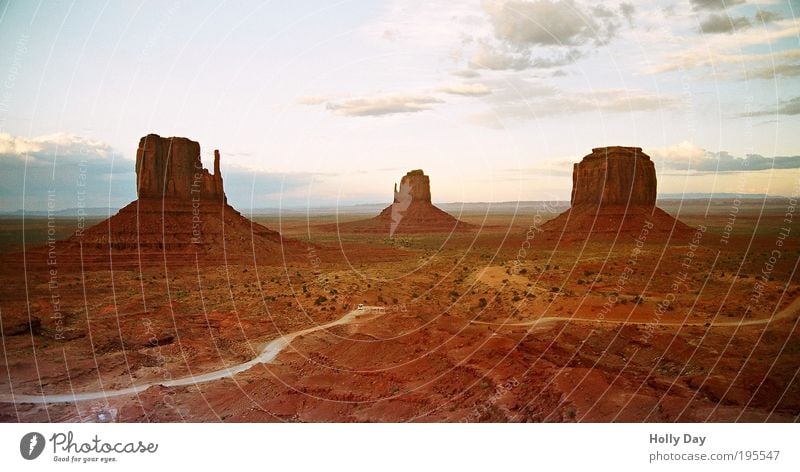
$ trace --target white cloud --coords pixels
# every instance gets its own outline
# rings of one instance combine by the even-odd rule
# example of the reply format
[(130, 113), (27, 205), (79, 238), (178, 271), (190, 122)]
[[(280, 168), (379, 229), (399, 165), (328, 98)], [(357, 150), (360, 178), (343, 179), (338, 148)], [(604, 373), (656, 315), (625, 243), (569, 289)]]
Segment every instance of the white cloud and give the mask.
[(443, 93), (455, 95), (470, 96), (483, 96), (491, 94), (492, 90), (486, 85), (482, 83), (473, 83), (469, 84), (457, 84), (441, 87), (437, 90)]
[(797, 58), (800, 53), (797, 49), (777, 50), (771, 49), (763, 53), (745, 53), (749, 46), (772, 45), (783, 39), (800, 36), (800, 23), (788, 20), (781, 20), (766, 27), (752, 28), (739, 31), (734, 35), (707, 35), (699, 46), (696, 37), (675, 37), (676, 44), (668, 52), (650, 61), (652, 65), (645, 68), (645, 73), (656, 74), (674, 71), (713, 68), (716, 78), (726, 73), (726, 69), (721, 66), (742, 64), (749, 66), (759, 63), (770, 63), (786, 58), (790, 59)]
[(715, 152), (710, 152), (688, 141), (684, 141), (675, 145), (662, 148), (653, 148), (645, 150), (659, 166), (670, 170), (697, 173), (717, 173), (736, 172), (759, 171), (777, 169), (800, 169), (800, 156), (786, 156), (766, 157), (755, 154), (749, 154), (744, 157), (736, 157), (725, 151)]
[(634, 10), (630, 4), (622, 3), (617, 10), (601, 5), (590, 6), (571, 0), (483, 0), (482, 5), (492, 27), (492, 35), (476, 37), (469, 58), (471, 67), (480, 69), (503, 70), (522, 70), (532, 68), (554, 68), (570, 64), (585, 56), (599, 46), (604, 46), (617, 36), (623, 18), (630, 23)]
[(744, 117), (769, 116), (770, 115), (800, 115), (800, 97), (796, 97), (788, 100), (783, 100), (770, 107), (755, 111), (740, 114), (739, 116)]
[(13, 136), (4, 132), (0, 136), (0, 209), (15, 210), (22, 208), (41, 210), (47, 208), (50, 199), (54, 199), (55, 208), (96, 207), (119, 207), (135, 198), (134, 162), (124, 158), (109, 145), (100, 141), (67, 133), (59, 133), (35, 137)]
[(619, 26), (617, 13), (601, 5), (590, 7), (581, 5), (571, 0), (538, 0), (532, 1), (510, 0), (485, 0), (482, 6), (489, 16), (497, 38), (518, 47), (539, 46), (576, 46), (591, 42), (598, 45), (606, 44), (614, 37)]
[(659, 148), (653, 148), (645, 149), (645, 152), (652, 157), (656, 161), (667, 162), (671, 168), (680, 168), (695, 165), (703, 161), (706, 157), (706, 150), (688, 141), (684, 141), (671, 146)]
[(594, 112), (621, 113), (648, 112), (677, 108), (683, 102), (674, 98), (636, 89), (599, 89), (587, 92), (565, 90), (543, 85), (536, 91), (536, 83), (524, 83), (520, 90), (512, 86), (499, 92), (491, 103), (493, 110), (468, 117), (467, 122), (493, 128), (503, 128), (513, 121), (536, 119), (558, 115)]
[(531, 66), (531, 58), (527, 52), (521, 53), (510, 50), (502, 44), (495, 44), (484, 41), (479, 41), (475, 47), (469, 62), (470, 67), (478, 69), (501, 70), (522, 70)]
[(7, 159), (28, 160), (29, 164), (40, 164), (46, 161), (51, 162), (61, 156), (73, 156), (86, 159), (107, 159), (113, 151), (110, 146), (102, 142), (66, 133), (61, 132), (54, 134), (32, 137), (13, 136), (7, 133), (0, 133), (0, 158)]
[(472, 69), (461, 69), (463, 70), (458, 70), (451, 73), (453, 75), (465, 78), (475, 78), (480, 76), (480, 73)]
[(740, 16), (733, 16), (725, 14), (711, 14), (701, 21), (699, 27), (700, 31), (707, 34), (720, 33), (731, 33), (748, 28), (752, 25), (746, 17)]
[(387, 96), (382, 96), (363, 98), (348, 99), (335, 102), (327, 102), (326, 107), (337, 115), (348, 116), (378, 116), (405, 113), (412, 113), (426, 111), (431, 109), (433, 104), (442, 103), (442, 100), (436, 98), (428, 95), (389, 95)]
[(724, 10), (737, 5), (743, 4), (746, 0), (691, 0), (692, 8), (695, 10)]
[(772, 80), (781, 77), (792, 77), (800, 75), (800, 63), (794, 62), (786, 62), (770, 65), (765, 65), (754, 69), (746, 71), (745, 78), (755, 78)]

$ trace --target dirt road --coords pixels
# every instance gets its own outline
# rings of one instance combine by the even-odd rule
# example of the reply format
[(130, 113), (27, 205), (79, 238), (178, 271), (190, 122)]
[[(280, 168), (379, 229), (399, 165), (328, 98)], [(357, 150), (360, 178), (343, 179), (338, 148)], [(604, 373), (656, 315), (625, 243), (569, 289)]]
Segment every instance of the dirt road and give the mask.
[(54, 403), (72, 403), (80, 401), (103, 399), (114, 397), (132, 395), (154, 386), (163, 386), (168, 387), (194, 385), (233, 376), (249, 369), (258, 364), (271, 363), (283, 349), (287, 347), (296, 337), (338, 326), (348, 324), (364, 318), (368, 315), (379, 313), (384, 309), (380, 307), (364, 307), (363, 309), (351, 311), (339, 319), (328, 323), (284, 335), (269, 342), (264, 346), (258, 356), (249, 361), (204, 374), (184, 377), (163, 382), (154, 382), (123, 389), (60, 394), (33, 395), (7, 394), (0, 395), (0, 403), (31, 403), (35, 404)]

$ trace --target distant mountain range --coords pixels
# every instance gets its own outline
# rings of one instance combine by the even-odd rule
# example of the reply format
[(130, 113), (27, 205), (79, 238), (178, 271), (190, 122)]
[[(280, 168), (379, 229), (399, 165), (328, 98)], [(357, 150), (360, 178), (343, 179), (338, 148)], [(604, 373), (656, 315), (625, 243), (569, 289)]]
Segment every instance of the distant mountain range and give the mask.
[[(291, 215), (298, 216), (306, 214), (317, 215), (342, 213), (351, 214), (376, 214), (388, 206), (390, 202), (382, 203), (353, 204), (340, 206), (294, 207), (279, 208), (275, 207), (255, 208), (238, 208), (245, 216), (254, 215), (261, 216), (280, 215)], [(492, 211), (512, 212), (542, 208), (543, 203), (549, 203), (556, 211), (561, 211), (569, 207), (569, 201), (521, 201), (491, 202), (460, 202), (434, 203), (440, 208), (451, 213), (468, 213)], [(688, 200), (721, 199), (732, 199), (736, 198), (749, 200), (785, 198), (778, 196), (769, 196), (765, 194), (706, 193), (665, 193), (657, 195), (659, 200)], [(23, 215), (33, 217), (48, 217), (48, 211), (36, 210), (17, 210), (15, 211), (0, 211), (0, 217), (22, 217)], [(119, 208), (82, 208), (84, 217), (99, 218), (106, 217), (116, 214)], [(51, 213), (54, 217), (78, 217), (80, 208), (69, 208), (55, 211)]]

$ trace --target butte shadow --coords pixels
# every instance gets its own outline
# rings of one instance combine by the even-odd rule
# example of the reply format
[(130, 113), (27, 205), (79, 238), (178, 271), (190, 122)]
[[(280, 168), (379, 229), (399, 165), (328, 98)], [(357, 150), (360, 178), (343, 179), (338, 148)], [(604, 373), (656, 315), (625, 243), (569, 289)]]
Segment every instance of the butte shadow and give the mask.
[(581, 162), (574, 164), (571, 208), (543, 224), (542, 229), (546, 240), (575, 241), (579, 240), (606, 241), (617, 239), (621, 241), (637, 237), (646, 229), (648, 239), (664, 240), (684, 237), (692, 233), (692, 229), (656, 206), (657, 182), (654, 163), (639, 147), (612, 146), (592, 149), (592, 153), (584, 157)]
[(437, 233), (468, 232), (476, 230), (476, 226), (459, 220), (432, 204), (429, 176), (425, 175), (422, 170), (412, 170), (402, 177), (399, 188), (395, 183), (393, 202), (378, 215), (369, 219), (335, 224), (321, 225), (319, 229), (332, 232), (351, 233), (383, 234), (391, 237), (397, 234), (414, 234)]

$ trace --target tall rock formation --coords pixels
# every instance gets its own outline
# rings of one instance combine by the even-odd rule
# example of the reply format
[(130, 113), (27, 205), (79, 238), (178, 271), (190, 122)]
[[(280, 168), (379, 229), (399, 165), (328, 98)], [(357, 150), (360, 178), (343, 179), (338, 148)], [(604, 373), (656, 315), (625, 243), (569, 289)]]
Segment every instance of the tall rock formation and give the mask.
[(574, 164), (571, 203), (573, 207), (586, 205), (603, 207), (616, 206), (656, 206), (656, 178), (655, 167), (649, 156), (643, 153), (641, 148), (614, 146), (603, 148), (596, 148), (579, 163)]
[(548, 222), (543, 227), (549, 237), (568, 240), (585, 239), (591, 235), (605, 239), (640, 234), (643, 228), (649, 233), (661, 236), (674, 235), (683, 235), (691, 229), (656, 206), (657, 182), (654, 163), (639, 147), (612, 146), (592, 149), (592, 153), (584, 157), (581, 162), (574, 164), (571, 208)]
[(189, 263), (218, 263), (237, 258), (255, 259), (260, 263), (281, 263), (287, 260), (300, 259), (305, 246), (298, 242), (282, 238), (279, 233), (247, 219), (227, 203), (220, 168), (220, 152), (214, 151), (214, 174), (202, 166), (199, 143), (182, 137), (163, 138), (153, 133), (140, 139), (136, 160), (137, 190), (138, 199), (120, 210), (116, 215), (74, 236), (65, 242), (62, 249), (67, 252), (78, 245), (85, 260), (113, 261), (115, 265), (122, 263), (163, 263), (167, 260)]
[(199, 199), (225, 201), (222, 177), (219, 168), (220, 152), (215, 149), (214, 175), (202, 166), (199, 143), (182, 137), (163, 138), (152, 133), (140, 139), (136, 158), (137, 192), (139, 198), (154, 198)]
[(422, 170), (412, 170), (402, 177), (399, 187), (395, 183), (393, 197), (393, 203), (374, 218), (335, 225), (325, 225), (323, 229), (336, 230), (341, 232), (386, 234), (390, 236), (397, 234), (428, 233), (436, 233), (473, 230), (474, 226), (463, 222), (457, 219), (433, 205), (431, 200), (430, 179)]

